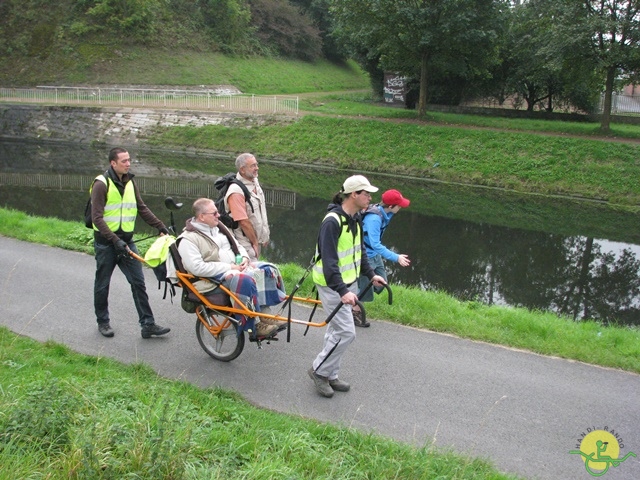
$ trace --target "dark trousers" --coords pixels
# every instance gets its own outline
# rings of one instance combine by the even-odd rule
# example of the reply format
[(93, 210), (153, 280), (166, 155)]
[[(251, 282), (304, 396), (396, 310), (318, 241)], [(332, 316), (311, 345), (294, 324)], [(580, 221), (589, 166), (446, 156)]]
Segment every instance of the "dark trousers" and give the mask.
[[(141, 263), (128, 255), (118, 255), (113, 244), (102, 244), (94, 242), (96, 265), (96, 270), (94, 286), (94, 305), (97, 323), (109, 323), (108, 299), (111, 277), (116, 266), (122, 271), (131, 287), (133, 298), (141, 326), (155, 323), (146, 290), (144, 277)], [(128, 246), (135, 253), (139, 253), (134, 242), (129, 242)]]
[[(374, 270), (375, 274), (383, 277), (387, 281), (387, 275), (384, 265), (384, 261), (381, 255), (378, 254), (373, 257), (368, 257), (368, 263)], [(371, 302), (374, 298), (374, 293), (379, 294), (385, 287), (372, 287), (361, 299), (362, 302)], [(358, 280), (359, 292), (362, 292), (366, 288), (370, 281), (366, 276), (360, 276)]]

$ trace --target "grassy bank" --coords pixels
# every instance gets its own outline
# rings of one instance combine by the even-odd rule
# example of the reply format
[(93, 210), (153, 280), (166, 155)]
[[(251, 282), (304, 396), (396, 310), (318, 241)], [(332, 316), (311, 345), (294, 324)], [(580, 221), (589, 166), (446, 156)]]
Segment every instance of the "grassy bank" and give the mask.
[(54, 52), (44, 60), (25, 57), (1, 59), (0, 86), (66, 85), (131, 85), (200, 86), (233, 85), (244, 93), (263, 94), (281, 94), (366, 89), (370, 86), (368, 78), (353, 61), (340, 66), (321, 59), (314, 63), (276, 58), (258, 57), (233, 57), (220, 54), (181, 50), (154, 49), (132, 46), (114, 49), (92, 45), (77, 49), (81, 60), (72, 60), (62, 52)]
[[(414, 288), (393, 286), (394, 303), (389, 307), (383, 294), (366, 307), (369, 318), (383, 319), (420, 328), (455, 334), (461, 337), (519, 348), (542, 354), (556, 356), (640, 373), (640, 330), (630, 327), (604, 326), (592, 321), (575, 322), (567, 318), (559, 317), (552, 313), (531, 312), (526, 309), (484, 305), (476, 302), (462, 302), (442, 292), (424, 291)], [(79, 223), (61, 221), (56, 219), (32, 217), (17, 211), (0, 209), (0, 234), (24, 240), (85, 252), (91, 252), (91, 232)], [(287, 263), (281, 267), (285, 285), (293, 286), (302, 275), (303, 267)], [(302, 293), (310, 293), (312, 283), (308, 280), (303, 286)], [(139, 243), (143, 252), (153, 240)]]
[(519, 191), (576, 196), (629, 205), (640, 205), (640, 184), (634, 180), (640, 176), (640, 144), (545, 135), (531, 133), (434, 125), (329, 117), (305, 116), (297, 122), (246, 129), (217, 126), (161, 128), (148, 142), (158, 146), (170, 145), (230, 152), (249, 150), (261, 157), (275, 157), (302, 164), (325, 164), (362, 171), (391, 173), (430, 178), (439, 180), (507, 188)]
[(392, 478), (505, 479), (514, 477), (500, 474), (487, 462), (471, 459), (427, 445), (416, 448), (381, 437), (253, 407), (237, 395), (217, 389), (200, 389), (186, 383), (161, 379), (149, 368), (140, 364), (126, 366), (107, 358), (75, 354), (66, 347), (52, 342), (41, 344), (0, 328), (0, 466), (0, 478), (95, 479), (135, 478), (154, 479), (227, 479), (231, 478), (272, 479), (362, 478), (386, 480)]
[[(635, 139), (640, 140), (640, 127), (634, 125), (618, 124), (613, 124), (611, 132), (605, 137), (600, 129), (600, 122), (578, 121), (566, 121), (501, 117), (497, 116), (446, 113), (428, 110), (426, 118), (419, 122), (427, 124), (437, 124), (445, 126), (464, 126), (477, 128), (496, 129), (504, 131), (520, 131), (562, 135), (574, 135), (588, 137), (608, 138), (612, 140), (621, 139)], [(391, 107), (373, 99), (371, 93), (361, 92), (326, 93), (318, 92), (313, 95), (306, 95), (301, 97), (300, 110), (331, 115), (366, 117), (400, 120), (418, 120), (417, 111), (396, 107)]]

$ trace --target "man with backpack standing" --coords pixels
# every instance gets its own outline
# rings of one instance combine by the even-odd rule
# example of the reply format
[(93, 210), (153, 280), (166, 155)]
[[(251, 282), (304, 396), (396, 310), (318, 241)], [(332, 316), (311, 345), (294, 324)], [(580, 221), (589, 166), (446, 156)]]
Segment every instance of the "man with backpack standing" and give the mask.
[(152, 212), (143, 201), (133, 181), (133, 175), (129, 173), (131, 158), (126, 149), (115, 147), (109, 153), (110, 168), (95, 179), (91, 189), (91, 217), (94, 233), (94, 246), (96, 262), (96, 272), (94, 284), (94, 305), (99, 331), (104, 337), (114, 337), (114, 332), (110, 325), (108, 302), (111, 277), (116, 265), (120, 268), (130, 285), (141, 328), (142, 338), (167, 334), (171, 330), (156, 324), (149, 302), (141, 263), (130, 256), (129, 251), (138, 253), (136, 246), (132, 241), (136, 217), (138, 213), (146, 223), (159, 230), (160, 234), (169, 234), (168, 228)]
[(341, 190), (334, 198), (321, 224), (312, 274), (324, 312), (328, 315), (340, 306), (327, 326), (322, 351), (317, 355), (308, 371), (318, 393), (327, 398), (332, 397), (335, 391), (347, 392), (351, 385), (338, 378), (342, 358), (349, 344), (354, 340), (356, 335), (352, 314), (352, 307), (356, 304), (358, 285), (357, 280), (361, 273), (381, 288), (386, 282), (381, 276), (377, 275), (369, 265), (363, 252), (362, 233), (358, 215), (360, 211), (367, 208), (371, 199), (371, 192), (376, 192), (379, 188), (372, 186), (363, 175), (355, 175), (346, 179)]
[[(387, 280), (387, 276), (384, 264), (384, 260), (395, 262), (404, 267), (410, 266), (410, 258), (405, 254), (397, 254), (385, 246), (382, 242), (382, 237), (393, 216), (399, 212), (401, 208), (407, 208), (410, 204), (410, 200), (406, 198), (396, 189), (386, 190), (382, 195), (382, 200), (380, 204), (371, 205), (364, 211), (362, 220), (364, 240), (368, 262), (377, 274)], [(370, 323), (363, 316), (360, 309), (357, 305), (353, 311), (354, 324), (359, 327), (369, 327)], [(362, 302), (373, 302), (373, 291), (380, 294), (381, 288), (370, 289), (361, 299)], [(363, 291), (370, 281), (364, 276), (359, 277), (359, 292)]]
[(270, 239), (270, 231), (268, 223), (264, 193), (258, 181), (258, 173), (259, 169), (257, 160), (252, 153), (243, 153), (237, 157), (235, 163), (237, 170), (236, 179), (248, 190), (250, 197), (246, 198), (242, 187), (235, 182), (230, 184), (224, 198), (224, 207), (231, 215), (238, 226), (233, 232), (238, 241), (247, 251), (251, 261), (257, 261), (260, 256), (261, 248), (266, 247)]

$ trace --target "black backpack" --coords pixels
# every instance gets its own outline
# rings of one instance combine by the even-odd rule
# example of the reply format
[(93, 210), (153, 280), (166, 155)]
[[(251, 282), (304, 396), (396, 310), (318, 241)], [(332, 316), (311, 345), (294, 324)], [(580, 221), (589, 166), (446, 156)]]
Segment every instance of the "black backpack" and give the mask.
[(234, 221), (232, 217), (225, 207), (224, 203), (224, 199), (227, 193), (229, 186), (234, 183), (242, 189), (245, 197), (245, 202), (249, 204), (253, 213), (254, 211), (253, 205), (251, 203), (251, 194), (245, 185), (236, 178), (236, 172), (230, 172), (216, 180), (214, 184), (215, 188), (220, 192), (215, 204), (220, 214), (219, 220), (228, 228), (233, 229), (238, 228), (238, 222)]
[[(89, 198), (86, 204), (84, 211), (84, 223), (87, 228), (93, 229), (92, 217), (91, 194), (90, 194)], [(103, 175), (106, 181), (107, 193), (109, 188), (109, 183), (107, 173), (106, 171)], [(92, 190), (93, 186), (97, 180), (97, 178), (93, 180), (91, 185), (90, 192)]]

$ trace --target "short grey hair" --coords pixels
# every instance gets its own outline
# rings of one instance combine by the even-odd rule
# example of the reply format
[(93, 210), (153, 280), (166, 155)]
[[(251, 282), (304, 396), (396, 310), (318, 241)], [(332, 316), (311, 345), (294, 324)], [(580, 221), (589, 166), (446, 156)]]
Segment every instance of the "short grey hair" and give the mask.
[(211, 205), (215, 206), (215, 202), (211, 199), (207, 198), (198, 198), (193, 204), (192, 208), (194, 216), (195, 217), (205, 212)]
[(238, 156), (235, 161), (235, 165), (238, 172), (240, 168), (245, 166), (248, 160), (255, 157), (253, 154), (249, 153), (243, 153)]

